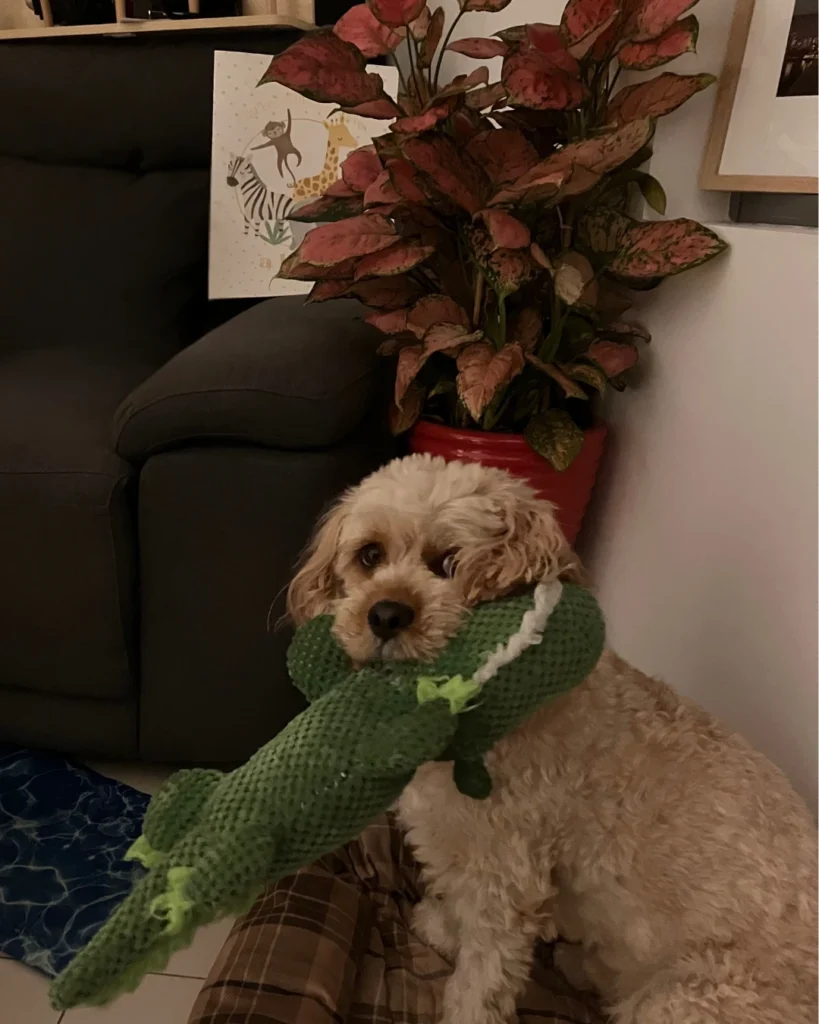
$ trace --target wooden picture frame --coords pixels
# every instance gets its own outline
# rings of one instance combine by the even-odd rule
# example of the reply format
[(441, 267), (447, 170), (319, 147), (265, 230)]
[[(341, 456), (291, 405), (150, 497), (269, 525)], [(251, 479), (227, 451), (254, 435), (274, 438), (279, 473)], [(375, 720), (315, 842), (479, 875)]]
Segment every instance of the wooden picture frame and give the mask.
[(724, 63), (718, 84), (710, 128), (699, 179), (700, 188), (707, 190), (739, 192), (800, 193), (806, 194), (819, 192), (819, 180), (817, 176), (724, 173), (721, 167), (753, 19), (756, 0), (737, 0), (730, 30)]

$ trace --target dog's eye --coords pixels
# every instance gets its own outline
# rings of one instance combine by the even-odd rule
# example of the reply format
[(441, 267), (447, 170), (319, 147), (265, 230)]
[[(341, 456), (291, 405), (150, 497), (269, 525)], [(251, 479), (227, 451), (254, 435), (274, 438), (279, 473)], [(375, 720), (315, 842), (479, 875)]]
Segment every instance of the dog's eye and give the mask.
[(455, 572), (457, 551), (451, 550), (432, 558), (427, 562), (428, 567), (434, 574), (443, 578), (452, 578)]
[(371, 543), (362, 547), (357, 554), (357, 558), (361, 566), (366, 569), (373, 569), (379, 565), (383, 559), (384, 554), (383, 547), (377, 543)]

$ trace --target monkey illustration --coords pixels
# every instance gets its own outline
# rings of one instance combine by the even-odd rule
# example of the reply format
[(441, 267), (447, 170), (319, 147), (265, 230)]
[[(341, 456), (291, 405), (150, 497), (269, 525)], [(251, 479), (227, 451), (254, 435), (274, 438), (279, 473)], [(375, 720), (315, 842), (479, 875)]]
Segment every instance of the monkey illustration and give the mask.
[(271, 147), (275, 147), (277, 155), (277, 169), (280, 175), (284, 177), (283, 168), (287, 170), (294, 185), (296, 180), (293, 171), (287, 161), (291, 155), (295, 155), (297, 167), (302, 161), (302, 154), (294, 145), (290, 137), (292, 126), (292, 117), (291, 112), (288, 108), (287, 117), (287, 122), (281, 121), (269, 121), (261, 133), (267, 140), (264, 144), (252, 147), (253, 151)]

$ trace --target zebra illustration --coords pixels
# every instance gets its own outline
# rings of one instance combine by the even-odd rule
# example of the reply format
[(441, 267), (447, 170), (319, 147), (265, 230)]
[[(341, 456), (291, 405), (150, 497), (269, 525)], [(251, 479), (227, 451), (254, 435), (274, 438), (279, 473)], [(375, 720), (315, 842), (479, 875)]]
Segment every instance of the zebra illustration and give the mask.
[(285, 219), (294, 207), (294, 201), (288, 196), (269, 189), (256, 170), (251, 160), (243, 156), (232, 156), (228, 169), (226, 181), (231, 188), (237, 188), (244, 224), (245, 236), (253, 229), (254, 235), (275, 246), (288, 245), (293, 246), (294, 238), (290, 223)]

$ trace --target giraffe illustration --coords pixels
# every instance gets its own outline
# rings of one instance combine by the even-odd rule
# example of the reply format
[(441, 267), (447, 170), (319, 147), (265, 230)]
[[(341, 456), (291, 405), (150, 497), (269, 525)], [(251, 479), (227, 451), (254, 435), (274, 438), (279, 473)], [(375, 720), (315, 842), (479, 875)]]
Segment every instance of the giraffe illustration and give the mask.
[(323, 121), (328, 133), (327, 146), (322, 170), (314, 175), (297, 179), (291, 189), (291, 198), (296, 202), (321, 196), (329, 185), (336, 181), (339, 175), (339, 164), (340, 150), (344, 148), (358, 148), (358, 142), (353, 136), (343, 116), (337, 121)]

